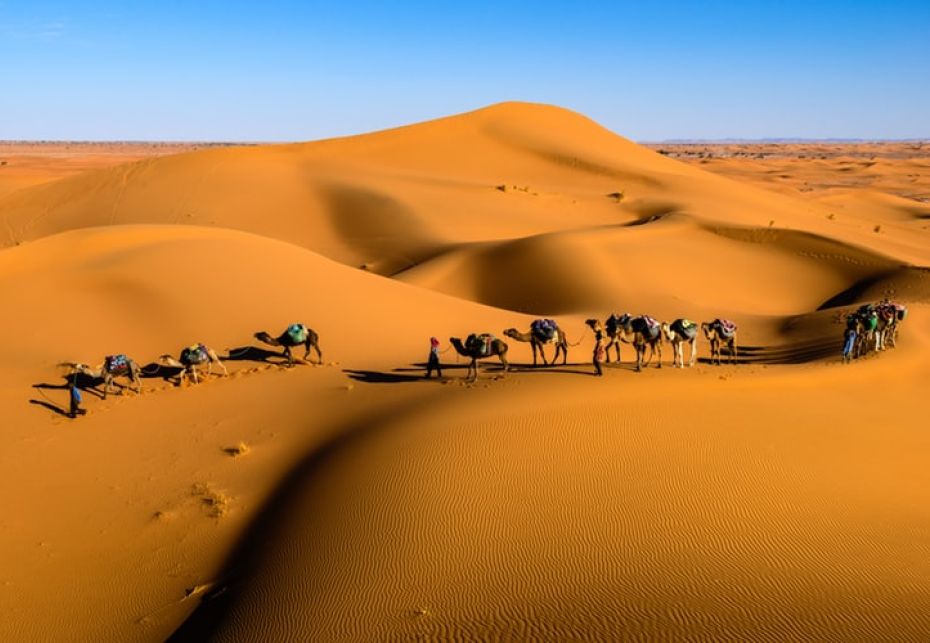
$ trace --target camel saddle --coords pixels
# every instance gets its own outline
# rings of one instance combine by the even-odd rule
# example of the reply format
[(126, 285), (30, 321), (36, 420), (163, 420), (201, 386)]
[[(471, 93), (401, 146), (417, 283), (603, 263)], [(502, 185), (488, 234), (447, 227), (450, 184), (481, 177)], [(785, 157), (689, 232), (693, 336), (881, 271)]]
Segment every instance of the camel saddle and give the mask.
[(307, 340), (308, 334), (307, 328), (302, 324), (293, 324), (288, 327), (286, 332), (290, 339), (296, 344), (302, 344)]
[(483, 333), (481, 334), (470, 334), (465, 341), (465, 348), (470, 351), (474, 350), (477, 351), (480, 357), (485, 357), (491, 355), (491, 345), (495, 338), (491, 333)]
[(548, 319), (537, 319), (532, 322), (530, 327), (533, 335), (538, 339), (545, 342), (549, 342), (558, 339), (558, 325), (554, 320)]
[(109, 355), (104, 358), (104, 368), (106, 372), (113, 373), (120, 373), (128, 370), (129, 364), (128, 357), (124, 354), (118, 354), (116, 355)]
[(197, 364), (205, 362), (209, 359), (206, 348), (204, 344), (195, 344), (182, 350), (181, 355), (181, 362), (189, 364)]
[(693, 339), (697, 334), (698, 330), (697, 323), (691, 320), (685, 319), (680, 319), (672, 323), (671, 328), (676, 333), (689, 340)]
[(623, 324), (623, 318), (615, 313), (610, 315), (606, 321), (605, 327), (609, 335), (615, 335), (619, 329)]
[(722, 336), (726, 338), (732, 337), (737, 332), (737, 325), (730, 320), (718, 318), (715, 322)]

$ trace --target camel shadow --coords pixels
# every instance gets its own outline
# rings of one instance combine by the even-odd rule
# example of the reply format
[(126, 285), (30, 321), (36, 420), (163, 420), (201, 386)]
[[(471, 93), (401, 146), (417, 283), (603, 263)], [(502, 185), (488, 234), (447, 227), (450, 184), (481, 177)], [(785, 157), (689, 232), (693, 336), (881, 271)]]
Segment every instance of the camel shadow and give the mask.
[(283, 362), (287, 361), (280, 351), (273, 351), (254, 346), (249, 345), (240, 347), (227, 349), (228, 356), (220, 358), (224, 361), (249, 361), (267, 363), (276, 363), (269, 358), (276, 358)]
[(77, 388), (83, 393), (88, 393), (102, 399), (102, 393), (95, 388), (103, 384), (103, 379), (90, 376), (83, 373), (78, 373), (68, 376), (63, 376), (64, 382), (58, 384), (45, 382), (31, 385), (33, 388), (41, 390), (67, 390), (70, 386), (69, 380), (73, 379)]
[(182, 368), (153, 362), (140, 368), (140, 378), (145, 379), (161, 379), (168, 382), (171, 378), (177, 377), (184, 369)]
[(387, 372), (367, 370), (363, 370), (346, 369), (343, 371), (350, 379), (371, 384), (392, 384), (430, 381), (424, 377), (425, 370), (421, 369), (417, 369), (420, 375), (407, 375), (393, 371)]
[[(839, 357), (842, 346), (842, 339), (824, 338), (815, 340), (793, 344), (766, 346), (760, 345), (747, 345), (738, 347), (735, 364), (779, 364), (786, 365), (810, 363), (835, 357)], [(730, 356), (725, 347), (721, 352), (721, 362), (725, 364), (730, 363)], [(697, 361), (703, 364), (712, 364), (710, 357), (699, 357)]]

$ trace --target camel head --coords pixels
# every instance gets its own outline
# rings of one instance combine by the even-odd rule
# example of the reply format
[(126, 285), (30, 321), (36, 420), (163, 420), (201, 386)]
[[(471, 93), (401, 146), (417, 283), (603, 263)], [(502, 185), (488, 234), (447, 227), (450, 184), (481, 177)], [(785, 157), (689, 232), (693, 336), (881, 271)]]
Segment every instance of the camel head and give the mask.
[(503, 331), (504, 335), (511, 338), (518, 339), (521, 335), (520, 331), (515, 328), (508, 328)]
[(710, 340), (714, 338), (715, 333), (713, 324), (709, 322), (701, 322), (701, 328), (703, 333), (708, 340)]
[(589, 326), (592, 330), (596, 332), (600, 328), (600, 324), (599, 320), (595, 319), (585, 319), (585, 324)]

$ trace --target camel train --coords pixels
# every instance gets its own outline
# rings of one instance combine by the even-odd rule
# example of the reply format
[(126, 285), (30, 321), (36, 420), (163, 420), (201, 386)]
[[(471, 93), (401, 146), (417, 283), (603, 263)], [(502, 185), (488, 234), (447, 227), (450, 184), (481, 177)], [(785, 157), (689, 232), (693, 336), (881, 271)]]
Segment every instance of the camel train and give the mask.
[[(599, 320), (589, 319), (585, 322), (600, 339), (596, 353), (597, 368), (603, 356), (610, 364), (612, 348), (618, 364), (621, 360), (621, 343), (634, 346), (636, 371), (640, 371), (655, 359), (656, 368), (662, 368), (662, 344), (667, 341), (672, 347), (672, 367), (685, 368), (684, 347), (689, 346), (688, 368), (696, 364), (698, 335), (703, 334), (710, 347), (709, 363), (720, 365), (724, 347), (730, 364), (738, 360), (737, 324), (720, 317), (700, 324), (682, 317), (671, 322), (661, 322), (650, 316), (613, 313), (602, 324)], [(227, 376), (228, 371), (216, 351), (204, 344), (198, 343), (182, 349), (177, 360), (169, 354), (162, 355), (154, 366), (155, 371), (147, 372), (125, 354), (108, 355), (95, 369), (82, 362), (65, 362), (58, 365), (69, 368), (69, 377), (79, 374), (103, 382), (103, 400), (112, 391), (116, 377), (128, 380), (130, 388), (141, 394), (143, 373), (149, 375), (163, 366), (179, 368), (177, 383), (180, 387), (186, 379), (196, 385), (202, 379), (201, 369), (206, 366), (205, 376), (212, 375), (214, 364)], [(842, 360), (848, 362), (871, 352), (879, 352), (896, 346), (899, 328), (908, 314), (905, 306), (885, 299), (880, 302), (864, 304), (846, 316)], [(560, 356), (565, 366), (569, 345), (565, 332), (552, 319), (539, 319), (532, 322), (526, 332), (511, 327), (502, 332), (505, 336), (516, 341), (530, 344), (534, 367), (556, 364)], [(479, 360), (498, 358), (505, 372), (511, 370), (507, 343), (490, 333), (470, 334), (465, 340), (451, 336), (450, 343), (457, 353), (469, 360), (465, 380), (477, 380)], [(302, 345), (305, 349), (303, 361), (308, 362), (313, 350), (320, 364), (323, 360), (318, 334), (305, 324), (295, 322), (275, 337), (264, 331), (255, 332), (254, 338), (267, 345), (282, 348), (281, 354), (290, 368), (296, 363), (292, 349)], [(550, 345), (555, 347), (551, 362), (547, 360), (544, 348)]]

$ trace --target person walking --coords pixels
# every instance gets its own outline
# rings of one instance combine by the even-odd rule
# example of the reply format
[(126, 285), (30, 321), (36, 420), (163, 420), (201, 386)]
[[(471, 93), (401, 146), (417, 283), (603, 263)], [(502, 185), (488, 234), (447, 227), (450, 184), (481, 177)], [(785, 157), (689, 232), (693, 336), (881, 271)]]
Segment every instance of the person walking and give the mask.
[(80, 406), (82, 401), (82, 396), (76, 382), (77, 378), (77, 374), (72, 374), (69, 378), (69, 388), (70, 408), (68, 416), (73, 419), (80, 415), (81, 416), (85, 415), (87, 411)]
[(597, 376), (603, 376), (603, 373), (601, 363), (603, 362), (605, 355), (604, 341), (605, 335), (599, 323), (594, 327), (595, 341), (595, 346), (593, 351), (592, 360)]
[(853, 350), (855, 346), (857, 337), (857, 332), (855, 328), (847, 327), (844, 332), (844, 343), (842, 355), (843, 361), (845, 363), (849, 363), (851, 362)]
[(440, 361), (439, 340), (435, 337), (430, 337), (430, 350), (428, 358), (426, 375), (424, 376), (428, 379), (430, 378), (433, 370), (435, 370), (438, 378), (442, 378), (441, 366)]

